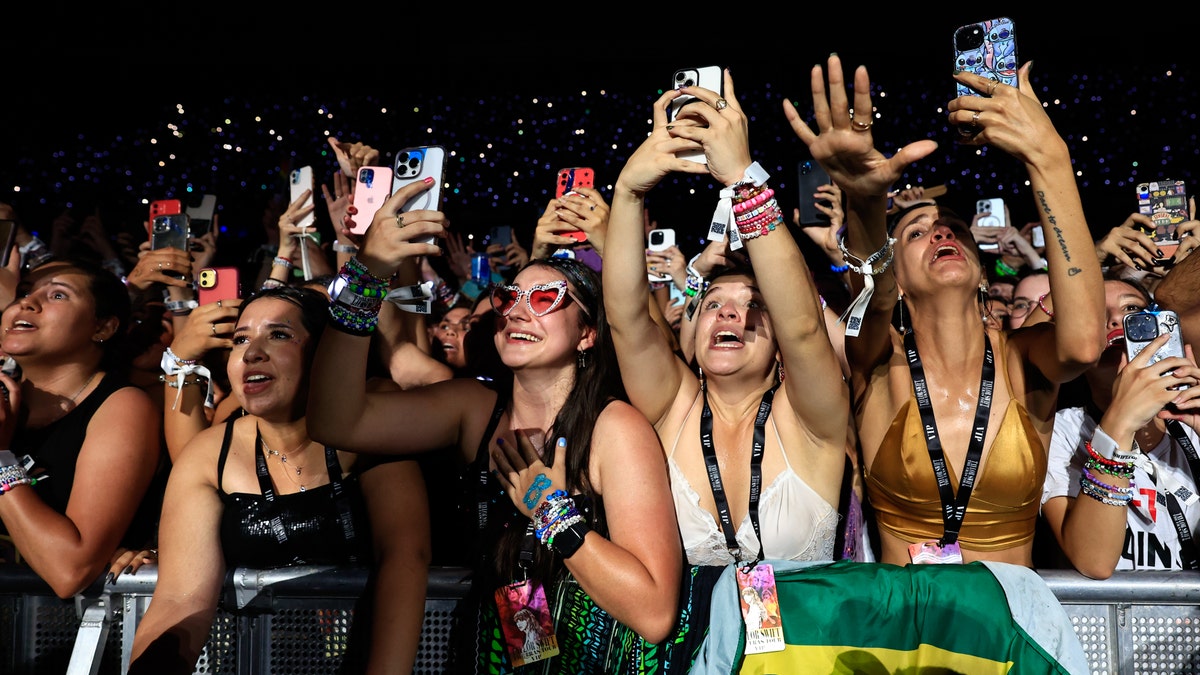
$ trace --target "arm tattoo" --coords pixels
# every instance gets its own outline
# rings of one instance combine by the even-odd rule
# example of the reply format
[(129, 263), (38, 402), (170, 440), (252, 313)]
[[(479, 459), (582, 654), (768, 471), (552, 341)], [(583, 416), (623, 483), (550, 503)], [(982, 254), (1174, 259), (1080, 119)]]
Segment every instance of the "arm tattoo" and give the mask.
[[(1063, 236), (1061, 228), (1057, 224), (1056, 218), (1046, 200), (1044, 191), (1039, 191), (1037, 194), (1042, 209), (1045, 214), (1066, 261), (1071, 263), (1071, 255)], [(1071, 267), (1067, 270), (1069, 276), (1074, 276), (1083, 271), (1077, 267)]]

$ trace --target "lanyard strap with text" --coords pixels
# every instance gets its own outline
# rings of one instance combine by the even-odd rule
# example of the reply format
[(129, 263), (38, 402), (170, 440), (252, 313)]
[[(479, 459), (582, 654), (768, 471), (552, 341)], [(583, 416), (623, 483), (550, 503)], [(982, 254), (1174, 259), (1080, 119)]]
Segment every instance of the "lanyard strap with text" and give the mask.
[(943, 546), (956, 543), (976, 478), (988, 425), (995, 378), (994, 356), (989, 338), (985, 332), (985, 349), (975, 419), (957, 495), (951, 487), (945, 457), (935, 419), (921, 360), (918, 353), (914, 336), (911, 330), (904, 335), (906, 353), (925, 435), (927, 447), (933, 467), (942, 504), (944, 534), (939, 543)]
[[(1200, 569), (1200, 561), (1196, 545), (1184, 512), (1175, 493), (1169, 489), (1166, 493), (1167, 506), (1178, 536), (1180, 544), (1181, 564), (1183, 569)], [(1172, 437), (1183, 449), (1187, 458), (1194, 482), (1200, 467), (1200, 458), (1195, 447), (1184, 431), (1181, 424), (1176, 420), (1167, 420), (1166, 425)]]
[[(701, 423), (701, 442), (711, 489), (728, 549), (736, 562), (741, 551), (736, 539), (736, 529), (733, 525), (728, 500), (724, 490), (713, 442), (713, 429), (712, 414), (705, 391)], [(779, 385), (775, 385), (764, 393), (755, 421), (753, 436), (748, 514), (759, 541), (759, 549), (755, 562), (761, 560), (763, 547), (758, 516), (758, 506), (761, 489), (761, 468), (765, 443), (765, 424), (771, 410), (773, 398)]]

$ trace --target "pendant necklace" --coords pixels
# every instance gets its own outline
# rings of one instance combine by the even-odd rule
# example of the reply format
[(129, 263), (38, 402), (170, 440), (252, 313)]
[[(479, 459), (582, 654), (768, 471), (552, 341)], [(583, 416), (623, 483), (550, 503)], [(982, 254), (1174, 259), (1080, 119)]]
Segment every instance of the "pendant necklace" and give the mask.
[[(270, 448), (264, 438), (262, 441), (263, 448), (268, 454), (279, 458), (280, 462), (284, 465), (285, 473), (289, 478), (293, 484), (298, 485), (301, 492), (307, 491), (306, 484), (298, 478), (303, 472), (303, 466), (295, 466), (294, 471), (295, 477), (292, 476), (292, 469), (294, 465), (289, 462), (287, 454)], [(291, 451), (294, 455), (296, 451), (310, 444), (312, 440), (306, 440)]]

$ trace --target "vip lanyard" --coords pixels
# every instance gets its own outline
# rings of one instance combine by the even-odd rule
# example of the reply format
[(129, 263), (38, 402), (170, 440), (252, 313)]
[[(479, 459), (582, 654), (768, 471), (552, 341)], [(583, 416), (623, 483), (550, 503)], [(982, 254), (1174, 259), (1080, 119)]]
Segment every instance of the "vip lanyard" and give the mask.
[[(335, 450), (324, 445), (326, 466), (330, 479), (334, 505), (338, 513), (338, 521), (342, 528), (345, 543), (352, 545), (357, 538), (349, 496), (345, 491), (342, 481), (340, 464)], [(273, 503), (277, 495), (271, 483), (269, 470), (263, 450), (261, 432), (256, 428), (255, 448), (256, 460), (256, 472), (264, 500)], [(280, 516), (276, 515), (270, 521), (271, 530), (280, 546), (287, 543), (288, 535)], [(358, 562), (358, 556), (352, 553), (348, 558), (350, 562)]]
[(909, 330), (904, 337), (906, 353), (924, 431), (928, 451), (932, 463), (942, 505), (944, 534), (939, 543), (944, 546), (957, 541), (967, 507), (976, 479), (988, 426), (994, 386), (995, 370), (994, 356), (989, 338), (985, 331), (984, 340), (985, 349), (973, 431), (970, 439), (957, 494), (951, 488), (948, 471), (921, 360), (919, 356), (913, 332)]
[[(712, 414), (705, 390), (703, 409), (700, 424), (700, 437), (709, 480), (721, 527), (730, 553), (736, 561), (741, 553), (736, 538), (736, 529), (733, 524), (728, 501), (724, 490), (713, 442), (713, 423)], [(761, 490), (761, 468), (765, 443), (765, 424), (771, 409), (774, 395), (779, 385), (777, 384), (764, 393), (755, 420), (750, 466), (751, 470), (748, 513), (756, 535), (759, 540), (759, 549), (755, 561), (761, 560), (763, 546), (758, 516), (758, 506)]]
[[(1184, 512), (1174, 492), (1167, 489), (1165, 498), (1171, 518), (1178, 535), (1180, 546), (1181, 565), (1183, 569), (1200, 569), (1200, 561), (1198, 557), (1197, 548)], [(1173, 439), (1180, 444), (1185, 453), (1194, 482), (1200, 466), (1200, 458), (1196, 449), (1177, 420), (1167, 420), (1166, 425)]]

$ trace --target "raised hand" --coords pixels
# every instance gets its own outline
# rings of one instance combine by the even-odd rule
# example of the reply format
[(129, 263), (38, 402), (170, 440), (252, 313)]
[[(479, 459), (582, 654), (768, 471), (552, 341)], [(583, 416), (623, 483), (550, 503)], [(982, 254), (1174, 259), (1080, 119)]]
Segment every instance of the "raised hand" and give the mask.
[(886, 196), (891, 186), (898, 182), (906, 167), (933, 152), (938, 145), (933, 140), (920, 140), (905, 146), (889, 158), (875, 148), (871, 128), (873, 124), (869, 74), (864, 65), (855, 69), (853, 85), (854, 96), (852, 113), (839, 56), (835, 54), (828, 57), (828, 91), (823, 70), (819, 65), (812, 68), (811, 77), (814, 117), (817, 128), (815, 133), (801, 117), (794, 104), (786, 99), (783, 104), (784, 113), (796, 134), (806, 145), (811, 155), (829, 174), (832, 179), (846, 194), (868, 196)]
[(339, 141), (336, 137), (329, 137), (327, 140), (336, 157), (343, 176), (352, 181), (356, 179), (358, 169), (364, 166), (375, 166), (379, 159), (380, 155), (379, 151), (361, 142), (347, 143)]
[(557, 490), (566, 490), (566, 439), (560, 437), (556, 443), (552, 467), (546, 467), (524, 430), (513, 430), (517, 447), (498, 437), (490, 454), (497, 478), (518, 509), (526, 516), (532, 518), (533, 512), (546, 496)]

